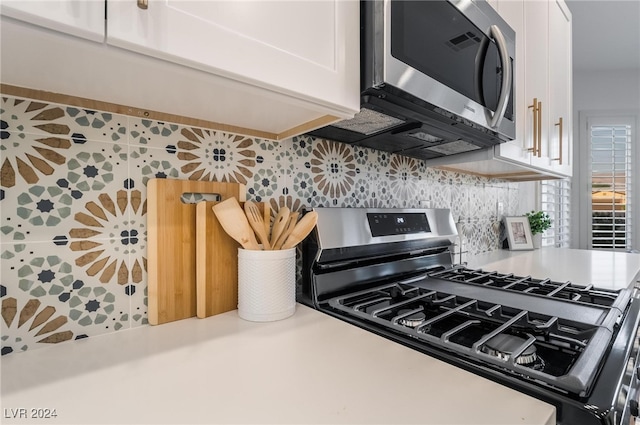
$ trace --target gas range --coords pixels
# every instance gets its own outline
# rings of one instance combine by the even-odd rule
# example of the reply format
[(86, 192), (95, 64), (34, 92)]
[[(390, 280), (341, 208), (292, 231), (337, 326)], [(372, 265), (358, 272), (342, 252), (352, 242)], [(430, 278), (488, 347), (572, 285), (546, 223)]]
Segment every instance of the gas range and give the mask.
[(457, 235), (450, 211), (443, 209), (363, 209), (317, 208), (318, 220), (316, 232), (304, 243), (303, 278), (299, 301), (360, 327), (538, 398), (556, 406), (558, 424), (628, 424), (632, 416), (638, 416), (637, 390), (640, 374), (636, 360), (640, 345), (637, 334), (640, 317), (640, 301), (631, 289), (611, 290), (535, 277), (470, 269), (452, 264), (453, 243)]

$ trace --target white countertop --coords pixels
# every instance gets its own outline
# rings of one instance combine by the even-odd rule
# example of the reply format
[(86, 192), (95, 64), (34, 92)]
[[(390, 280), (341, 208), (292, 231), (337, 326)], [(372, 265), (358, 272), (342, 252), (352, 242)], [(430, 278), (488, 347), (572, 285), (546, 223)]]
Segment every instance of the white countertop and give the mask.
[[(6, 356), (1, 359), (1, 408), (3, 424), (54, 423), (98, 424), (295, 423), (355, 424), (360, 423), (396, 424), (401, 423), (443, 424), (555, 424), (555, 410), (552, 406), (298, 304), (295, 316), (282, 321), (267, 323), (253, 323), (239, 319), (235, 311), (204, 319), (189, 319), (153, 327), (149, 326)], [(497, 251), (477, 257), (469, 266), (575, 282), (613, 288), (625, 287), (637, 280), (640, 269), (640, 255), (545, 248), (533, 251)], [(22, 409), (29, 415), (32, 409), (55, 409), (57, 417), (49, 420), (11, 418)]]
[(570, 281), (575, 284), (584, 285), (592, 284), (597, 287), (608, 289), (618, 289), (627, 287), (640, 279), (640, 254), (592, 250), (583, 250), (547, 247), (530, 251), (518, 251), (498, 250), (477, 256), (467, 265), (472, 268), (480, 267), (487, 271), (510, 272), (518, 275), (531, 276), (537, 278), (548, 278), (559, 281)]
[[(153, 327), (144, 327), (2, 357), (2, 424), (52, 423), (107, 424), (287, 423), (360, 424), (555, 424), (555, 410), (552, 406), (298, 304), (295, 316), (278, 322), (254, 323), (239, 319), (235, 311), (204, 319), (189, 319)], [(20, 408), (56, 409), (56, 420), (6, 418)]]

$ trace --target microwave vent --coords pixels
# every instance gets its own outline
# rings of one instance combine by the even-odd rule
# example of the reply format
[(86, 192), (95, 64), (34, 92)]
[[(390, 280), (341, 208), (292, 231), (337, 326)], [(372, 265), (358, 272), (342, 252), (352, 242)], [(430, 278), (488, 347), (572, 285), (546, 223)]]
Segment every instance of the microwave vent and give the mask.
[(451, 155), (476, 150), (481, 148), (480, 146), (467, 142), (463, 140), (457, 140), (452, 142), (438, 145), (426, 148), (428, 150), (439, 153), (445, 155)]
[(373, 134), (399, 125), (404, 123), (404, 121), (388, 115), (366, 108), (362, 108), (360, 112), (355, 115), (352, 119), (345, 120), (332, 124), (332, 126), (366, 135)]
[(435, 136), (422, 131), (421, 131), (416, 132), (411, 134), (408, 134), (408, 136), (418, 139), (422, 141), (433, 143), (438, 143), (444, 141), (442, 140), (445, 140), (440, 137)]

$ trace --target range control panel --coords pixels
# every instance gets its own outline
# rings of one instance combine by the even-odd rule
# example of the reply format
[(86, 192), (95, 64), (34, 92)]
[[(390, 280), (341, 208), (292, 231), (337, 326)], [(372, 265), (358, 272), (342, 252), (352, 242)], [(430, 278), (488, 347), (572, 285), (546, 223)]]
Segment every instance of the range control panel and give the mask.
[(381, 236), (386, 236), (407, 234), (424, 233), (431, 232), (430, 227), (425, 213), (367, 213), (367, 217), (372, 236), (376, 237)]

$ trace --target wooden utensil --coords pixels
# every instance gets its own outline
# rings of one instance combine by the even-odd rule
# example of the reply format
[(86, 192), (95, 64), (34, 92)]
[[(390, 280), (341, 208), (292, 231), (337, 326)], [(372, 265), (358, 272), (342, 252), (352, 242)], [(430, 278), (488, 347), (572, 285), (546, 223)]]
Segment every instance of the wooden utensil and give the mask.
[(295, 227), (299, 213), (297, 212), (291, 212), (289, 218), (287, 225), (278, 239), (273, 249), (281, 249), (284, 243), (289, 235)]
[(271, 209), (268, 203), (264, 202), (259, 204), (263, 207), (263, 214), (265, 230), (268, 238), (271, 230)]
[(262, 244), (264, 250), (271, 250), (271, 245), (267, 234), (265, 231), (265, 225), (264, 220), (262, 214), (258, 208), (256, 204), (250, 201), (246, 201), (244, 205), (244, 210), (249, 223), (251, 227), (254, 231), (258, 238)]
[(243, 184), (167, 179), (149, 179), (147, 186), (147, 223), (148, 319), (150, 324), (155, 325), (186, 318), (196, 316), (196, 204), (183, 202), (181, 198), (184, 193), (216, 194), (218, 198), (244, 201), (246, 196), (246, 188)]
[(278, 213), (275, 217), (271, 232), (271, 237), (270, 241), (272, 246), (273, 247), (284, 230), (287, 225), (289, 220), (290, 212), (289, 207), (284, 206), (279, 209)]
[(281, 249), (288, 236), (296, 225), (299, 214), (298, 212), (290, 212), (289, 218), (285, 227), (275, 244), (274, 243), (273, 249)]
[[(218, 220), (212, 208), (217, 202), (201, 202), (197, 204), (196, 217), (197, 232), (196, 237), (196, 278), (197, 300), (197, 318), (204, 318), (237, 309), (238, 301), (238, 249), (240, 245), (225, 232)], [(258, 207), (269, 214), (271, 208), (265, 203), (257, 203)]]
[(285, 242), (282, 247), (283, 250), (288, 249), (293, 247), (302, 241), (311, 231), (316, 225), (318, 218), (318, 214), (314, 211), (310, 211), (302, 217), (290, 234), (287, 238)]
[(239, 243), (245, 249), (259, 250), (260, 248), (256, 240), (255, 235), (251, 227), (243, 210), (235, 198), (230, 198), (226, 200), (214, 205), (212, 209), (226, 233)]

